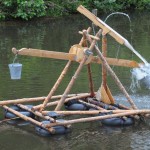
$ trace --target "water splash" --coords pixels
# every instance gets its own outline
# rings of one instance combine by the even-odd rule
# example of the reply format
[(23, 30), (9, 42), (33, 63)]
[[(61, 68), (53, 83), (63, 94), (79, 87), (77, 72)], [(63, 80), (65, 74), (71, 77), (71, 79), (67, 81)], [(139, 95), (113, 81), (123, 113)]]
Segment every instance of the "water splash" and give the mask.
[(127, 47), (135, 54), (143, 61), (146, 66), (150, 65), (149, 64), (143, 56), (137, 52), (129, 42), (125, 39), (123, 40), (125, 41), (124, 44), (126, 47)]
[(146, 65), (143, 64), (142, 66), (141, 64), (139, 68), (135, 68), (131, 70), (132, 77), (132, 81), (131, 86), (130, 85), (132, 91), (133, 91), (137, 90), (135, 89), (140, 87), (140, 83), (141, 83), (146, 86), (147, 89), (150, 89), (150, 64), (146, 64)]
[[(128, 48), (137, 56), (142, 60), (142, 63), (143, 61), (145, 65), (148, 65), (148, 62), (142, 57), (143, 56), (139, 54), (127, 40), (114, 30), (111, 28), (110, 28), (112, 31), (113, 32), (124, 41), (124, 45)], [(128, 14), (120, 12), (116, 12), (112, 13), (106, 17), (105, 21), (103, 22), (106, 22), (110, 16), (118, 14), (116, 15), (120, 14), (118, 15), (123, 15), (127, 17), (129, 19), (130, 25), (131, 27), (131, 20)], [(104, 25), (107, 26), (107, 24)]]
[(106, 22), (111, 16), (116, 15), (123, 15), (127, 17), (130, 23), (130, 27), (131, 25), (131, 20), (128, 14), (121, 12), (114, 12), (110, 14), (105, 18), (104, 22)]
[[(141, 59), (144, 64), (139, 66), (139, 68), (135, 68), (131, 70), (132, 75), (131, 78), (132, 80), (130, 88), (132, 92), (135, 92), (137, 88), (140, 88), (140, 82), (144, 83), (149, 90), (150, 88), (150, 65), (142, 55), (138, 53), (128, 41), (123, 37), (115, 31), (112, 29), (110, 29), (114, 32), (121, 38), (124, 40), (124, 45), (128, 48), (137, 56)], [(128, 14), (120, 12), (114, 12), (107, 16), (105, 20), (103, 21), (105, 22), (113, 15), (123, 15), (127, 17), (130, 23), (130, 31), (132, 31), (131, 28), (131, 20)]]

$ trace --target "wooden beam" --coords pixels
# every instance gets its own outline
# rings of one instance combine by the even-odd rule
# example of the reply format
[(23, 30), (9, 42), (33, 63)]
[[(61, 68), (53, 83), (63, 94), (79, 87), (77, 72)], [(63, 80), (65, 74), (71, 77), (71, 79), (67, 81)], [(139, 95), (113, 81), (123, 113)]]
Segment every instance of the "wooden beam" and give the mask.
[(77, 10), (91, 20), (94, 24), (98, 26), (102, 29), (103, 29), (103, 34), (107, 34), (107, 33), (111, 35), (115, 40), (121, 44), (124, 44), (125, 40), (124, 38), (109, 26), (101, 20), (88, 10), (84, 7), (81, 5), (77, 8)]
[[(15, 104), (24, 103), (35, 102), (42, 101), (47, 97), (44, 96), (42, 97), (29, 98), (25, 98), (13, 100), (6, 100), (0, 101), (0, 106), (4, 105)], [(89, 93), (80, 93), (78, 94), (69, 94), (68, 93), (67, 98), (81, 95), (87, 94)], [(62, 95), (55, 95), (57, 96), (52, 96), (51, 98), (52, 100), (57, 99), (62, 97)]]
[(75, 54), (66, 53), (62, 52), (50, 51), (37, 49), (27, 48), (23, 48), (19, 50), (16, 50), (16, 48), (12, 48), (12, 52), (15, 54), (24, 55), (31, 56), (42, 57), (47, 58), (51, 58), (65, 60), (70, 60), (75, 61)]
[(49, 112), (54, 112), (61, 115), (94, 115), (102, 113), (112, 113), (116, 114), (117, 113), (128, 112), (131, 110), (92, 110), (90, 111), (42, 111), (43, 116), (44, 115), (48, 115)]
[(92, 117), (82, 118), (70, 120), (58, 123), (52, 123), (48, 125), (46, 125), (46, 127), (50, 127), (58, 125), (66, 125), (71, 124), (84, 122), (97, 121), (97, 120), (99, 121), (105, 119), (113, 118), (118, 117), (128, 116), (140, 114), (150, 114), (150, 110), (127, 110), (129, 111), (122, 112), (120, 113), (107, 115), (101, 116)]
[[(56, 59), (67, 60), (76, 61), (76, 54), (67, 53), (61, 52), (50, 51), (35, 49), (31, 49), (23, 48), (19, 50), (17, 50), (14, 48), (12, 48), (12, 52), (15, 54), (31, 56), (39, 57), (52, 58)], [(106, 58), (106, 59), (108, 63), (108, 64), (118, 66), (130, 67), (133, 68), (138, 67), (141, 65), (135, 61), (128, 60), (122, 59), (110, 58)], [(95, 56), (90, 56), (93, 58), (91, 58), (92, 60), (91, 61), (92, 63), (96, 63), (101, 64), (101, 61), (99, 57)]]

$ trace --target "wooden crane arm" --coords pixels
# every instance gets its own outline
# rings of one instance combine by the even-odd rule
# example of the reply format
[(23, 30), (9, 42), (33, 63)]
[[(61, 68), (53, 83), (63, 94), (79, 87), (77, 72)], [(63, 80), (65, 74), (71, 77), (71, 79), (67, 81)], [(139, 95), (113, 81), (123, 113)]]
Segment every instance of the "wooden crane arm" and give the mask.
[[(12, 48), (12, 52), (15, 54), (22, 55), (32, 56), (39, 57), (51, 58), (63, 60), (69, 60), (79, 62), (81, 61), (83, 56), (84, 56), (82, 51), (79, 48), (78, 50), (80, 51), (71, 51), (68, 53), (52, 51), (41, 50), (37, 49), (27, 48), (23, 48), (19, 50), (16, 50), (16, 48)], [(107, 57), (106, 59), (108, 63), (108, 64), (116, 66), (121, 66), (135, 68), (135, 67), (139, 67), (140, 64), (135, 61), (122, 59), (110, 58)], [(91, 56), (91, 63), (96, 63), (100, 64), (102, 63), (99, 57), (95, 56)]]

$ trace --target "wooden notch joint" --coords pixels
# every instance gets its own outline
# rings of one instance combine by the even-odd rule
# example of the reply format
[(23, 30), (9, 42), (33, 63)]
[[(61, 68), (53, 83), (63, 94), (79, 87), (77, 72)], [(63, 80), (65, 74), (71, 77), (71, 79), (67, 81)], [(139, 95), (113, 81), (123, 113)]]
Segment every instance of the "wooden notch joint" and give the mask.
[[(99, 38), (90, 34), (88, 34), (90, 38), (91, 37), (93, 39), (99, 41), (97, 40), (101, 40)], [(82, 35), (83, 35), (83, 32), (81, 31), (77, 32)]]

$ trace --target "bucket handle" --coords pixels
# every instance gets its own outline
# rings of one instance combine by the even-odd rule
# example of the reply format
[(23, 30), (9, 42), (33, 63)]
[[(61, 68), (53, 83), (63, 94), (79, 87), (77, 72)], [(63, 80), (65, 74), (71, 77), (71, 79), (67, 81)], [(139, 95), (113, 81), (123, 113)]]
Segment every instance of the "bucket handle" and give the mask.
[(19, 63), (18, 54), (19, 53), (16, 53), (13, 60), (13, 65), (15, 62)]

